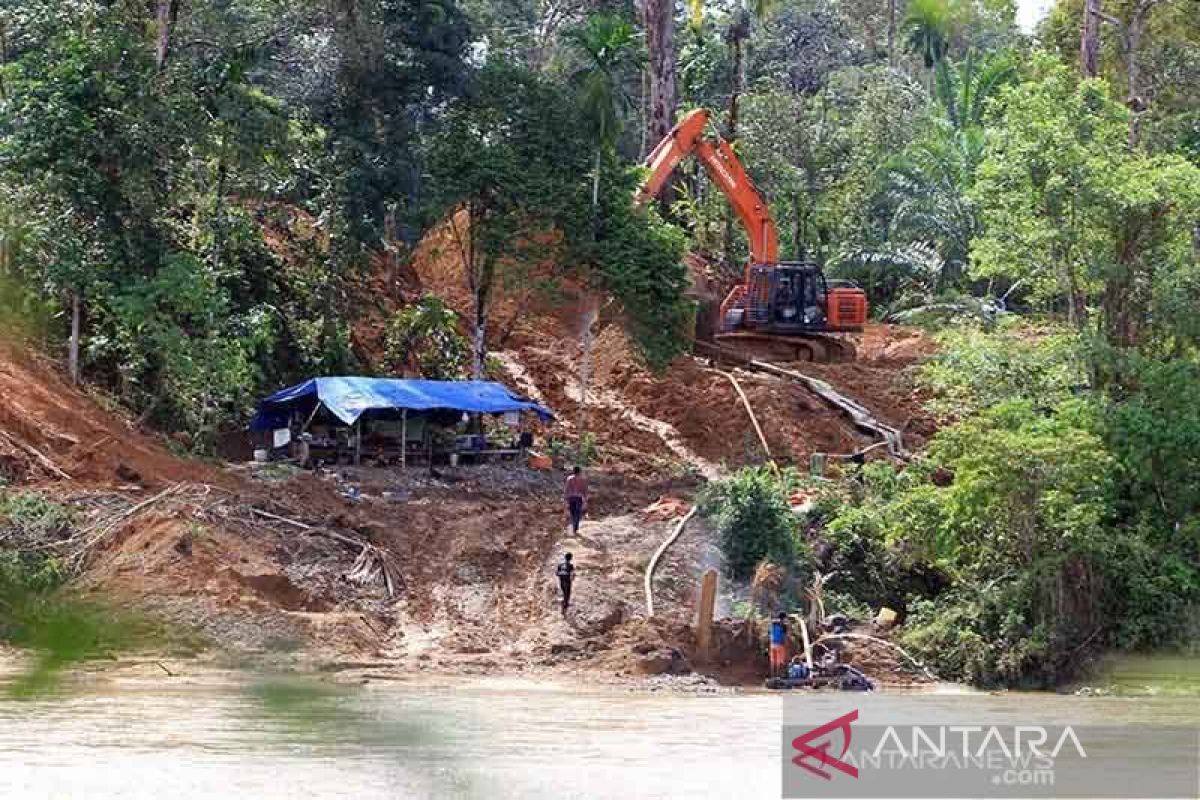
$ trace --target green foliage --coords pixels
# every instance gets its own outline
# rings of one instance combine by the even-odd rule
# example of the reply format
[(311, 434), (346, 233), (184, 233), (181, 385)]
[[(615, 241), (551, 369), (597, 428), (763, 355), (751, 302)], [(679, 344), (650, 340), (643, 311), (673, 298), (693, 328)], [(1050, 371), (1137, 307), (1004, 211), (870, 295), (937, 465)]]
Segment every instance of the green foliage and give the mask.
[(951, 328), (938, 335), (939, 351), (919, 368), (918, 381), (934, 394), (929, 409), (940, 416), (960, 418), (974, 414), (1006, 399), (1022, 399), (1042, 408), (1053, 408), (1071, 396), (1074, 390), (1085, 383), (1082, 348), (1077, 338), (1066, 330), (1052, 327), (1039, 328), (1015, 320), (990, 333), (974, 327)]
[(1178, 547), (1182, 556), (1193, 564), (1200, 564), (1200, 540), (1196, 539), (1198, 521), (1195, 510), (1200, 507), (1200, 435), (1200, 410), (1193, 401), (1200, 386), (1200, 365), (1190, 360), (1158, 361), (1138, 358), (1131, 367), (1135, 389), (1119, 401), (1111, 401), (1106, 415), (1107, 435), (1122, 466), (1123, 499), (1129, 514), (1141, 517), (1141, 522), (1160, 532), (1154, 541)]
[(969, 195), (984, 148), (984, 111), (1000, 89), (1016, 74), (1007, 56), (997, 56), (980, 61), (970, 52), (962, 62), (940, 61), (936, 69), (935, 96), (938, 106), (915, 139), (903, 151), (886, 160), (879, 171), (874, 201), (888, 217), (887, 243), (882, 247), (857, 253), (858, 260), (888, 264), (905, 276), (923, 300), (959, 286), (966, 270), (972, 241), (981, 231), (976, 204)]
[(1087, 391), (1083, 382), (1088, 352), (1067, 329), (1034, 329), (1013, 325), (991, 332), (972, 329), (943, 333), (940, 354), (922, 369), (921, 380), (953, 422), (936, 434), (923, 457), (900, 472), (873, 464), (819, 506), (812, 533), (821, 570), (839, 570), (832, 588), (872, 607), (885, 603), (906, 612), (901, 641), (944, 675), (986, 685), (1052, 685), (1077, 673), (1089, 648), (1186, 647), (1194, 638), (1200, 618), (1200, 528), (1194, 514), (1198, 481), (1192, 477), (1197, 421), (1182, 404), (1200, 387), (1200, 373), (1187, 364), (1138, 360), (1124, 369), (1138, 388), (1120, 399)]
[(940, 63), (947, 53), (952, 20), (952, 8), (948, 0), (912, 0), (908, 3), (902, 25), (907, 49), (920, 56), (926, 68), (931, 69)]
[[(682, 260), (684, 240), (679, 231), (633, 209), (633, 173), (617, 168), (610, 156), (600, 163), (610, 177), (599, 186), (589, 187), (585, 177), (592, 162), (579, 110), (558, 87), (537, 76), (508, 65), (493, 64), (480, 71), (470, 97), (451, 109), (429, 152), (429, 162), (441, 191), (434, 206), (439, 215), (452, 208), (465, 208), (470, 222), (454, 232), (466, 269), (468, 286), (476, 296), (475, 330), (486, 326), (486, 313), (492, 294), (518, 283), (541, 263), (580, 264), (579, 277), (613, 294), (621, 304), (631, 334), (651, 365), (660, 366), (683, 350), (690, 308), (683, 295), (687, 280)], [(590, 203), (589, 188), (595, 193), (597, 203)], [(562, 275), (557, 271), (549, 276), (551, 283)]]
[(716, 522), (727, 570), (732, 577), (742, 580), (749, 579), (760, 562), (765, 560), (790, 570), (811, 571), (811, 553), (799, 535), (798, 522), (788, 503), (788, 490), (795, 480), (793, 475), (780, 476), (768, 467), (746, 467), (725, 480), (710, 485), (702, 499), (702, 510)]
[[(950, 588), (924, 603), (914, 598), (903, 641), (946, 675), (986, 684), (1054, 683), (1075, 669), (1071, 654), (1096, 638), (1117, 606), (1101, 588), (1123, 568), (1113, 543), (1115, 463), (1095, 429), (1095, 410), (1069, 400), (1045, 415), (1027, 401), (1008, 400), (941, 431), (930, 446), (929, 460), (953, 476), (947, 487), (923, 481), (895, 497), (879, 515), (893, 525), (892, 542), (949, 576)], [(915, 518), (905, 510), (920, 509)]]
[(626, 328), (642, 356), (652, 369), (660, 369), (687, 350), (694, 326), (694, 305), (684, 296), (690, 280), (683, 259), (686, 243), (683, 232), (660, 219), (655, 208), (635, 209), (632, 203), (634, 176), (631, 170), (609, 181), (601, 197), (599, 217), (603, 221), (593, 241), (583, 243), (583, 252), (596, 269), (595, 282), (619, 300)]
[(576, 450), (576, 463), (580, 466), (588, 466), (594, 463), (598, 456), (598, 451), (596, 439), (594, 434), (590, 432), (585, 432), (581, 436), (578, 442)]
[(572, 77), (585, 118), (599, 148), (612, 148), (617, 141), (634, 106), (634, 99), (628, 89), (628, 77), (641, 68), (644, 60), (640, 35), (632, 23), (620, 15), (610, 12), (599, 12), (588, 17), (582, 24), (567, 31), (566, 38), (579, 54), (582, 64)]
[(16, 492), (0, 492), (0, 531), (7, 534), (4, 538), (15, 536), (19, 542), (44, 543), (65, 537), (74, 525), (75, 513), (71, 508), (51, 501), (45, 495), (31, 491)]
[(65, 579), (65, 574), (61, 564), (55, 559), (33, 550), (0, 550), (0, 595), (7, 596), (32, 593), (44, 593), (61, 585)]
[(595, 435), (590, 432), (585, 432), (577, 440), (573, 441), (557, 437), (551, 438), (546, 445), (546, 453), (558, 464), (565, 467), (581, 466), (585, 467), (595, 464), (599, 456), (598, 446)]
[(1104, 84), (1094, 81), (1077, 82), (1068, 68), (1041, 58), (1033, 63), (1030, 79), (1001, 93), (999, 124), (989, 137), (972, 196), (979, 206), (985, 232), (973, 243), (971, 275), (1021, 284), (1032, 300), (1048, 308), (1065, 306), (1074, 324), (1082, 330), (1092, 313), (1111, 347), (1139, 348), (1173, 332), (1147, 325), (1155, 302), (1169, 304), (1176, 291), (1185, 293), (1175, 302), (1186, 303), (1194, 269), (1193, 224), (1200, 207), (1200, 170), (1178, 156), (1154, 156), (1128, 148), (1129, 112), (1111, 97)]
[(34, 660), (8, 687), (14, 697), (27, 697), (53, 689), (62, 670), (80, 662), (103, 657), (111, 657), (113, 653), (149, 641), (151, 627), (144, 621), (122, 611), (89, 603), (63, 594), (68, 572), (48, 547), (74, 531), (75, 516), (71, 509), (34, 492), (11, 492), (0, 494), (0, 603), (0, 642), (30, 650)]
[(458, 332), (458, 316), (441, 300), (432, 295), (425, 295), (421, 300), (397, 313), (389, 325), (386, 338), (384, 361), (387, 368), (400, 374), (438, 380), (455, 380), (465, 376), (469, 355), (469, 342)]
[(981, 129), (985, 122), (985, 114), (989, 105), (1004, 86), (1011, 84), (1018, 75), (1010, 52), (999, 53), (981, 59), (971, 50), (961, 62), (954, 63), (948, 60), (938, 63), (935, 86), (935, 97), (948, 122), (957, 130)]
[[(418, 125), (461, 84), (466, 23), (451, 1), (357, 2), (353, 11), (330, 13), (312, 4), (187, 4), (178, 8), (164, 62), (158, 60), (154, 9), (142, 4), (38, 1), (0, 10), (7, 43), (0, 106), (0, 234), (5, 244), (4, 272), (18, 275), (28, 296), (45, 296), (61, 342), (69, 315), (60, 314), (72, 295), (82, 299), (83, 370), (159, 426), (190, 431), (198, 449), (211, 445), (217, 431), (243, 419), (264, 389), (314, 372), (345, 371), (350, 367), (348, 286), (368, 244), (416, 234), (414, 202), (421, 178)], [(282, 33), (312, 28), (311, 38)], [(319, 40), (328, 46), (318, 51), (304, 45)], [(274, 228), (270, 248), (264, 228)]]

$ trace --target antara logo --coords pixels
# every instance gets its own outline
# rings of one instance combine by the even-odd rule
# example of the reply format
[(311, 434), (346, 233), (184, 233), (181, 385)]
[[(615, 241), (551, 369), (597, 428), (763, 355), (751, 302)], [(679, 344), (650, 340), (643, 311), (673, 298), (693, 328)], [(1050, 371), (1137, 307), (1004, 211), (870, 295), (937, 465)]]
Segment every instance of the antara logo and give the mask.
[[(884, 768), (902, 766), (936, 769), (960, 768), (971, 765), (985, 766), (992, 756), (1003, 757), (1005, 762), (1025, 763), (1035, 758), (1052, 764), (1063, 749), (1070, 749), (1080, 758), (1087, 758), (1087, 754), (1074, 730), (1068, 725), (1053, 739), (1048, 729), (1041, 726), (899, 726), (907, 735), (900, 733), (894, 725), (884, 728), (873, 748), (868, 743), (851, 753), (852, 733), (851, 724), (859, 720), (859, 711), (854, 710), (792, 739), (792, 745), (798, 754), (791, 759), (794, 764), (827, 781), (832, 779), (832, 769), (857, 779), (860, 767)], [(837, 731), (841, 731), (841, 747), (836, 756), (831, 754)], [(866, 739), (873, 740), (878, 729), (870, 729)]]
[[(794, 739), (792, 744), (799, 754), (792, 759), (793, 763), (826, 780), (831, 780), (833, 773), (821, 768), (824, 766), (841, 771), (853, 778), (858, 778), (859, 772), (857, 767), (840, 759), (846, 755), (851, 743), (851, 723), (858, 719), (858, 710), (854, 710), (819, 727), (811, 730)], [(823, 738), (837, 730), (843, 730), (841, 753), (835, 758), (828, 753), (832, 742), (826, 740), (816, 747), (809, 743)], [(815, 763), (808, 763), (811, 758)]]

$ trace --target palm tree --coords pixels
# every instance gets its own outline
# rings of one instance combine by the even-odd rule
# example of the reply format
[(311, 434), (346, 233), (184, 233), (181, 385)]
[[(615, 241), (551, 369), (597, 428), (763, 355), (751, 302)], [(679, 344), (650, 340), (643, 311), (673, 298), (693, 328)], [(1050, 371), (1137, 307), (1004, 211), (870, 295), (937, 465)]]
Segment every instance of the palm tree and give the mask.
[(880, 198), (891, 211), (889, 230), (889, 259), (907, 265), (915, 272), (925, 272), (925, 279), (937, 290), (947, 288), (960, 279), (967, 264), (970, 242), (980, 232), (975, 206), (967, 197), (983, 153), (983, 120), (987, 102), (1016, 77), (1015, 67), (1004, 57), (992, 58), (979, 64), (971, 53), (961, 64), (939, 61), (936, 71), (935, 97), (943, 114), (933, 118), (923, 136), (885, 164), (880, 173)]
[(956, 129), (949, 121), (940, 119), (933, 122), (925, 136), (885, 164), (881, 175), (882, 196), (891, 208), (889, 241), (907, 246), (918, 245), (915, 250), (902, 246), (897, 253), (919, 253), (926, 269), (937, 270), (926, 278), (936, 290), (945, 289), (960, 279), (966, 266), (971, 241), (980, 230), (975, 207), (967, 195), (983, 153), (983, 137), (981, 128)]
[[(571, 78), (576, 85), (583, 112), (594, 133), (595, 148), (592, 193), (593, 214), (598, 214), (601, 173), (605, 154), (614, 151), (634, 102), (627, 88), (629, 76), (636, 74), (643, 64), (642, 42), (633, 25), (620, 15), (609, 12), (601, 12), (591, 16), (581, 25), (568, 31), (566, 37), (582, 61)], [(593, 297), (586, 297), (581, 314), (581, 337), (579, 427), (581, 435), (586, 432), (586, 413), (595, 325), (599, 316), (599, 301)]]
[(952, 13), (948, 0), (911, 0), (903, 22), (906, 49), (910, 52), (920, 55), (926, 68), (931, 71), (945, 58), (949, 44), (949, 36)]
[(614, 149), (635, 102), (627, 89), (629, 77), (640, 69), (644, 60), (641, 47), (641, 40), (633, 25), (621, 15), (602, 11), (591, 16), (581, 25), (567, 32), (566, 36), (582, 62), (572, 75), (583, 110), (595, 136), (595, 160), (593, 180), (593, 207), (598, 207), (601, 169), (604, 154)]
[(1007, 56), (995, 56), (978, 63), (972, 50), (960, 64), (952, 64), (947, 58), (939, 62), (935, 72), (934, 96), (949, 122), (957, 129), (983, 126), (983, 117), (987, 102), (998, 94), (1001, 88), (1015, 79), (1017, 71)]

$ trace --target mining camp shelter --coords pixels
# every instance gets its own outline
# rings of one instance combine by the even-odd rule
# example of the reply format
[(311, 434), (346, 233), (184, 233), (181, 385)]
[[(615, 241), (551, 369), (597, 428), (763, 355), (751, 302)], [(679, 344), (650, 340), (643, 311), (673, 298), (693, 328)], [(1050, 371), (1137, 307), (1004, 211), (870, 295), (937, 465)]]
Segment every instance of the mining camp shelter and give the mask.
[[(546, 407), (516, 395), (500, 383), (488, 381), (449, 381), (355, 377), (317, 377), (279, 391), (262, 400), (250, 424), (250, 431), (270, 437), (270, 447), (280, 448), (304, 433), (310, 435), (312, 453), (332, 453), (336, 464), (342, 455), (352, 455), (355, 463), (360, 463), (365, 448), (378, 461), (394, 461), (405, 467), (411, 458), (434, 460), (433, 429), (456, 427), (466, 415), (501, 415), (516, 421), (522, 413), (531, 413), (544, 422), (554, 417)], [(520, 434), (500, 448), (491, 447), (484, 437), (477, 435), (458, 438), (454, 450), (482, 458), (489, 454), (516, 452), (528, 444), (527, 434)], [(364, 422), (368, 430), (364, 437)]]

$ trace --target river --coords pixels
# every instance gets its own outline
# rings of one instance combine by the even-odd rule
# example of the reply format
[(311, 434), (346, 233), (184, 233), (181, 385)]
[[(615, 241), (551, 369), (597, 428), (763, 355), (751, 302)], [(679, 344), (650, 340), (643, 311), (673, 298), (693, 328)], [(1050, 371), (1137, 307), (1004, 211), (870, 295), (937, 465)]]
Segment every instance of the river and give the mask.
[[(154, 675), (149, 666), (132, 675), (126, 670), (88, 672), (73, 679), (65, 691), (31, 700), (0, 700), (0, 798), (150, 798), (166, 800), (201, 798), (531, 798), (779, 798), (781, 696), (758, 692), (706, 695), (655, 693), (523, 679), (374, 680), (343, 687), (321, 678), (299, 679), (201, 669), (182, 669), (176, 676)], [(1123, 720), (1194, 726), (1200, 721), (1200, 697), (1190, 661), (1191, 682), (1176, 686), (1167, 667), (1168, 692), (1138, 683), (1144, 676), (1161, 682), (1165, 671), (1144, 664), (1125, 667), (1124, 687), (1134, 696), (1081, 697), (1049, 694), (964, 692), (950, 688), (929, 695), (925, 702), (957, 714), (1059, 715), (1105, 724)]]

